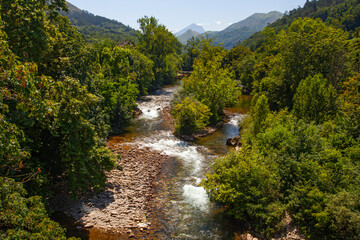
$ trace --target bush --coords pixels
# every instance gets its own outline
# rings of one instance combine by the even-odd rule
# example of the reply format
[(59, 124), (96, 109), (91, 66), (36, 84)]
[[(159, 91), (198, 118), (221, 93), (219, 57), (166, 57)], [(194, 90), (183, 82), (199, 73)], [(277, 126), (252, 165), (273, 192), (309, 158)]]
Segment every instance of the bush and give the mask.
[(56, 239), (63, 240), (67, 239), (65, 235), (65, 230), (57, 223), (51, 220), (48, 216), (43, 203), (41, 202), (41, 198), (37, 196), (26, 198), (26, 192), (21, 184), (16, 182), (12, 179), (0, 177), (0, 238), (5, 240), (16, 239)]
[(173, 117), (174, 116), (176, 124), (175, 127), (175, 133), (179, 135), (185, 134), (185, 135), (193, 133), (206, 127), (209, 122), (209, 119), (211, 115), (209, 108), (205, 105), (195, 100), (192, 100), (186, 96), (183, 101), (175, 106), (172, 112)]
[(210, 195), (212, 201), (219, 202), (224, 206), (226, 213), (240, 220), (247, 221), (251, 221), (255, 226), (258, 231), (268, 236), (279, 230), (281, 226), (281, 222), (285, 215), (285, 206), (280, 202), (281, 196), (280, 191), (280, 178), (276, 170), (275, 165), (266, 165), (261, 156), (251, 155), (249, 151), (245, 149), (240, 152), (232, 152), (225, 157), (218, 159), (213, 167), (214, 173), (208, 174), (206, 180), (201, 183)]
[(324, 79), (322, 75), (316, 75), (313, 77), (308, 77), (304, 80), (302, 80), (296, 90), (293, 101), (293, 111), (296, 116), (305, 120), (311, 121), (315, 121), (317, 123), (321, 123), (328, 119), (336, 114), (337, 107), (336, 102), (337, 95), (335, 90), (333, 86), (328, 83), (326, 79)]

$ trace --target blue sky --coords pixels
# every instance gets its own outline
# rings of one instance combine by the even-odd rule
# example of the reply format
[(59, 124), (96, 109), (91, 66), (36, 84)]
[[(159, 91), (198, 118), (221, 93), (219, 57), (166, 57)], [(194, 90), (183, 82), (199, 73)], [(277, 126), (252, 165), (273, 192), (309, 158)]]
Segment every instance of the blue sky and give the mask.
[(184, 28), (193, 23), (200, 24), (207, 30), (219, 31), (225, 28), (231, 24), (237, 22), (246, 18), (254, 13), (266, 13), (274, 10), (282, 12), (291, 10), (299, 6), (303, 6), (306, 0), (221, 0), (165, 0), (129, 0), (125, 1), (121, 0), (70, 0), (69, 2), (82, 9), (94, 14), (117, 20), (136, 29), (138, 28), (137, 19), (146, 15), (155, 17), (171, 31), (176, 32)]

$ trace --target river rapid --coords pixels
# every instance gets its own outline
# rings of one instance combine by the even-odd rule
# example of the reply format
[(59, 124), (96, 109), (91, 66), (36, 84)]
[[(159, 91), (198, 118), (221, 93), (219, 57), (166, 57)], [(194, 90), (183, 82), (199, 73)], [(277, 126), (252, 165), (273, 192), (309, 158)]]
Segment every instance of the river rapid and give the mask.
[(186, 142), (174, 136), (169, 118), (165, 117), (166, 109), (169, 109), (171, 98), (180, 85), (176, 84), (157, 91), (151, 95), (144, 97), (137, 103), (142, 114), (134, 120), (121, 137), (122, 144), (128, 144), (151, 149), (171, 157), (164, 167), (155, 189), (156, 194), (154, 198), (152, 210), (153, 214), (152, 219), (148, 219), (156, 229), (151, 232), (152, 237), (159, 239), (231, 239), (234, 235), (230, 221), (222, 213), (220, 208), (210, 201), (205, 189), (199, 185), (201, 181), (209, 171), (216, 157), (224, 155), (230, 150), (226, 145), (226, 139), (239, 135), (239, 125), (246, 115), (251, 98), (246, 97), (237, 108), (229, 109), (229, 121), (217, 132), (193, 142)]

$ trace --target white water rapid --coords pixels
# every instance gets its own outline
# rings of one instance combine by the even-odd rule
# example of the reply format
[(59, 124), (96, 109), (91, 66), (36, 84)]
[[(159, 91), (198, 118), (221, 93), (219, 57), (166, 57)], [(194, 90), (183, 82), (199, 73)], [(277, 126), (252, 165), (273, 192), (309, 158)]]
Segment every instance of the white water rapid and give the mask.
[[(161, 239), (227, 239), (230, 233), (226, 228), (229, 225), (224, 218), (218, 214), (218, 208), (211, 202), (204, 188), (199, 185), (206, 172), (208, 172), (215, 156), (216, 150), (211, 148), (212, 144), (190, 143), (184, 141), (174, 136), (172, 132), (168, 128), (164, 127), (162, 115), (165, 108), (169, 107), (171, 98), (177, 87), (172, 86), (158, 91), (153, 95), (146, 96), (138, 104), (139, 109), (144, 113), (134, 120), (130, 131), (134, 132), (131, 136), (135, 136), (130, 144), (134, 144), (142, 148), (149, 148), (157, 151), (169, 156), (173, 157), (173, 162), (169, 163), (161, 180), (164, 184), (159, 191), (158, 197), (165, 201), (165, 216), (163, 220), (163, 226)], [(226, 150), (225, 142), (227, 138), (236, 136), (239, 132), (239, 124), (245, 115), (235, 113), (230, 115), (230, 119), (219, 132), (213, 143), (214, 146), (219, 145)]]

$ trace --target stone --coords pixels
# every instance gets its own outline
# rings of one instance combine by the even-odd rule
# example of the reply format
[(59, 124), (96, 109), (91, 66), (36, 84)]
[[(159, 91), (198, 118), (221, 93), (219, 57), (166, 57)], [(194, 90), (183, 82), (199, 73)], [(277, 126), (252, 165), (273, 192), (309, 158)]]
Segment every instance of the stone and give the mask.
[(226, 144), (227, 145), (233, 147), (241, 147), (242, 145), (241, 141), (241, 137), (239, 136), (234, 136), (236, 137), (227, 139)]
[(84, 227), (85, 228), (91, 228), (95, 226), (91, 223), (87, 223)]

